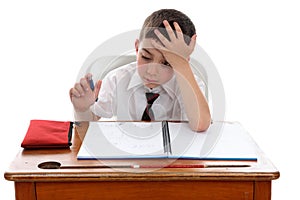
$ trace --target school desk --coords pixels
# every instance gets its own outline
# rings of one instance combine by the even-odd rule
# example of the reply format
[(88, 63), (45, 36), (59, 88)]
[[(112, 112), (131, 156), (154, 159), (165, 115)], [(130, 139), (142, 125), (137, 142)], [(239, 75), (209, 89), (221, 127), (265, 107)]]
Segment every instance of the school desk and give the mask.
[[(170, 162), (170, 160), (153, 159), (135, 160), (108, 160), (104, 161), (90, 160), (77, 160), (77, 153), (81, 145), (81, 141), (85, 134), (88, 123), (81, 123), (81, 127), (77, 127), (72, 140), (73, 144), (70, 149), (34, 150), (21, 150), (11, 164), (9, 168), (4, 175), (7, 180), (14, 181), (16, 200), (44, 200), (67, 199), (142, 199), (214, 199), (223, 200), (228, 199), (232, 200), (239, 199), (244, 199), (267, 200), (271, 199), (271, 182), (279, 177), (279, 172), (261, 150), (257, 147), (260, 152), (257, 161), (216, 161), (182, 160), (173, 160), (171, 164), (178, 165), (189, 165), (193, 164), (216, 165), (251, 165), (247, 167), (181, 168), (103, 168), (98, 166), (129, 165), (160, 165), (164, 162)], [(54, 164), (61, 163), (61, 169)]]

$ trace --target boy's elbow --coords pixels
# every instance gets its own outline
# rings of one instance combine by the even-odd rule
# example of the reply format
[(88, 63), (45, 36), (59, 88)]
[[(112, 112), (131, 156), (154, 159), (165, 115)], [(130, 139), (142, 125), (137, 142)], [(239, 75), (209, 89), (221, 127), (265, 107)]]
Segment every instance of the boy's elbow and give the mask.
[(209, 127), (211, 123), (211, 118), (209, 114), (209, 117), (205, 118), (206, 119), (199, 120), (193, 124), (190, 124), (191, 127), (193, 131), (202, 132), (206, 131)]
[(209, 128), (210, 124), (210, 121), (209, 123), (205, 122), (206, 123), (200, 123), (196, 126), (194, 131), (200, 132), (204, 132), (205, 131)]

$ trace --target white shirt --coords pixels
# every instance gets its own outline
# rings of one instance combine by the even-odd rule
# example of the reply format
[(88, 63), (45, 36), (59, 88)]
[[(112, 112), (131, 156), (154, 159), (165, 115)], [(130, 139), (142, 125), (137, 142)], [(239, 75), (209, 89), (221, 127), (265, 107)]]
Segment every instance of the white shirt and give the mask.
[[(152, 109), (154, 114), (155, 120), (187, 120), (183, 105), (182, 99), (179, 88), (177, 84), (175, 74), (170, 80), (164, 84), (155, 88), (151, 89), (145, 86), (136, 69), (137, 69), (136, 62), (123, 66), (109, 72), (102, 81), (102, 83), (97, 102), (91, 107), (93, 113), (103, 118), (107, 118), (116, 117), (116, 120), (122, 120), (137, 121), (141, 120), (144, 111), (147, 104), (147, 100), (145, 94), (147, 92), (159, 93), (161, 95), (153, 102)], [(203, 90), (204, 88), (204, 83), (196, 77), (199, 87)]]

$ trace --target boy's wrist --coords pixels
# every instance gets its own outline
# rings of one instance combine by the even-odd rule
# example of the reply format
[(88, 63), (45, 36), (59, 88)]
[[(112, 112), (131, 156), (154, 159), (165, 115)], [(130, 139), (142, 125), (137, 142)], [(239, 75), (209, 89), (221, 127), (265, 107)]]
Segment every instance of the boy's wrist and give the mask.
[(171, 65), (173, 69), (180, 68), (187, 66), (189, 66), (189, 60), (184, 58), (177, 55), (172, 59), (169, 60), (171, 61), (168, 61), (170, 65)]
[(86, 109), (88, 110), (82, 111), (74, 110), (74, 115), (75, 121), (92, 121), (93, 119), (93, 114), (90, 108)]

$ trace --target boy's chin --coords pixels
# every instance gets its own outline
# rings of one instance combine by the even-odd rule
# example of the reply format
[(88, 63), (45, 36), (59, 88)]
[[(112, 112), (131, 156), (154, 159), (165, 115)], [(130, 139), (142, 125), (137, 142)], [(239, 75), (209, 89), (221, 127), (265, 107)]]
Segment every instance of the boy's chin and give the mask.
[(145, 86), (152, 89), (159, 86), (159, 84), (150, 83), (146, 83), (148, 84), (145, 84)]

